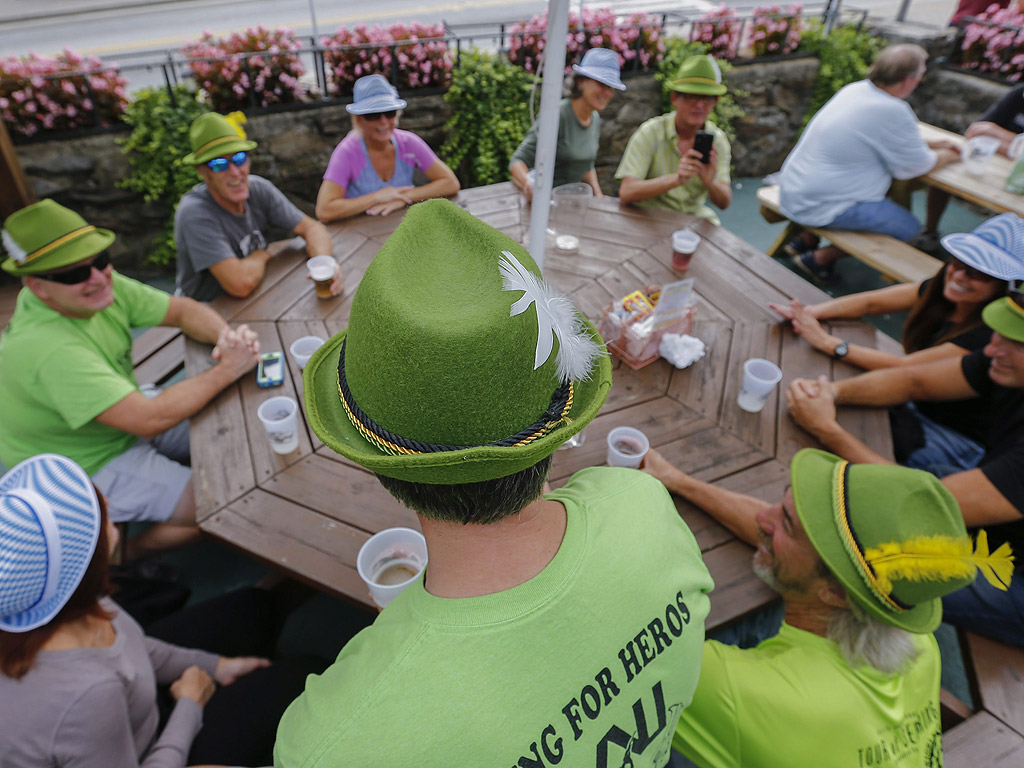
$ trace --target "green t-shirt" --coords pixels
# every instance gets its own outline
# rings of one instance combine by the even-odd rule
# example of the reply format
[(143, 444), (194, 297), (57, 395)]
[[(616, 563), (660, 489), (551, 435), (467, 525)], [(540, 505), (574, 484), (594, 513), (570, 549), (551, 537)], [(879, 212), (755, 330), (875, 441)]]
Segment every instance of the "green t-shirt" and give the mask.
[[(615, 176), (620, 181), (625, 178), (650, 179), (676, 172), (681, 158), (675, 126), (675, 111), (646, 120), (630, 137)], [(719, 225), (720, 221), (716, 213), (706, 205), (708, 194), (707, 186), (695, 175), (684, 185), (672, 188), (668, 192), (636, 204), (644, 206), (699, 216)], [(705, 129), (714, 134), (713, 144), (717, 152), (717, 166), (716, 181), (730, 183), (731, 148), (726, 134), (708, 119)]]
[(850, 669), (832, 640), (783, 624), (777, 635), (748, 650), (706, 641), (700, 681), (692, 703), (679, 721), (673, 746), (703, 768), (745, 767), (829, 768), (939, 768), (942, 764), (939, 703), (940, 654), (932, 634), (912, 636), (920, 654), (903, 674), (886, 674), (867, 666)]
[(537, 576), (511, 589), (473, 598), (445, 599), (430, 595), (420, 582), (410, 586), (382, 612), (374, 624), (352, 639), (324, 675), (309, 677), (304, 693), (287, 709), (278, 729), (275, 758), (277, 768), (357, 766), (416, 767), (557, 765), (561, 768), (632, 765), (638, 768), (664, 768), (669, 759), (672, 729), (695, 688), (712, 583), (698, 546), (663, 486), (645, 473), (627, 469), (590, 468), (577, 473), (566, 486), (546, 496), (565, 504), (568, 526), (557, 554)]
[[(563, 99), (560, 108), (557, 140), (553, 178), (553, 187), (575, 182), (580, 182), (585, 174), (594, 168), (600, 140), (601, 122), (600, 113), (593, 111), (589, 126), (583, 126), (575, 114), (570, 99)], [(510, 160), (510, 165), (518, 160), (525, 163), (529, 169), (535, 167), (537, 141), (537, 124), (535, 121)]]
[(25, 287), (19, 292), (15, 311), (0, 340), (0, 392), (3, 398), (3, 426), (0, 430), (0, 460), (9, 468), (24, 459), (43, 452), (59, 453), (79, 463), (91, 476), (137, 441), (135, 436), (94, 421), (95, 417), (137, 389), (131, 357), (131, 328), (158, 325), (167, 314), (170, 295), (113, 272), (114, 303), (87, 319), (65, 317), (48, 307)]

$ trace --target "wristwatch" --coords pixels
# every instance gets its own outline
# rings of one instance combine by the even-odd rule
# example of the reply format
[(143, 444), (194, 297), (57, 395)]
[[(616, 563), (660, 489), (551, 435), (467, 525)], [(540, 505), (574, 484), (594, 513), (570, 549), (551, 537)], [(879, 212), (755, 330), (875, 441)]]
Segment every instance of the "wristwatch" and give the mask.
[(849, 347), (846, 341), (841, 340), (835, 348), (832, 354), (835, 359), (842, 359), (847, 355), (849, 351)]

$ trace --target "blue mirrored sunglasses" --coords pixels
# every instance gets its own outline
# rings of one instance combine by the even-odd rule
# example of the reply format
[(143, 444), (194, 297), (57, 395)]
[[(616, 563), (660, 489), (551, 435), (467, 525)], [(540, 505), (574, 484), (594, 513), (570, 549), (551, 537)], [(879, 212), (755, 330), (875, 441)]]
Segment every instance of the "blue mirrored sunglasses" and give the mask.
[(248, 159), (248, 151), (239, 151), (229, 158), (220, 157), (209, 160), (206, 164), (213, 172), (218, 173), (228, 170), (229, 162), (237, 167), (240, 167), (245, 164)]

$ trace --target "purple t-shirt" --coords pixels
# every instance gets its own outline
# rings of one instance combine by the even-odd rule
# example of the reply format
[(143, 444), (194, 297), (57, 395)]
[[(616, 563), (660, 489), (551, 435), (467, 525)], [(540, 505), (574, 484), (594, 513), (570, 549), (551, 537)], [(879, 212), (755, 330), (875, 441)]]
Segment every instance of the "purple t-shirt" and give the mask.
[(364, 142), (360, 136), (354, 132), (345, 137), (334, 150), (323, 179), (333, 182), (344, 189), (348, 198), (357, 197), (374, 192), (387, 186), (413, 186), (413, 172), (417, 169), (424, 173), (438, 158), (425, 141), (412, 132), (396, 129), (390, 138), (395, 149), (396, 161), (392, 178), (385, 181), (378, 176), (370, 161)]

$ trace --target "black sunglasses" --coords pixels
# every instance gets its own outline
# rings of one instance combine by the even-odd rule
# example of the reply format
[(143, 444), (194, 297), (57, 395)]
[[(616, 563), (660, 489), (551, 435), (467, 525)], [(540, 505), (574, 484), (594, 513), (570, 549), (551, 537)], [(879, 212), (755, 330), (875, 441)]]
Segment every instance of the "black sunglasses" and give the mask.
[(108, 251), (103, 251), (87, 264), (79, 265), (63, 271), (37, 274), (31, 276), (67, 285), (79, 284), (88, 280), (91, 276), (93, 268), (102, 271), (111, 264), (111, 259)]
[(1024, 280), (1013, 280), (1009, 282), (1008, 295), (1010, 300), (1020, 308), (1024, 310)]
[(953, 257), (950, 260), (950, 266), (952, 271), (963, 271), (969, 279), (990, 282), (998, 281), (1000, 279), (982, 271), (972, 267)]
[(389, 111), (376, 113), (372, 113), (361, 115), (365, 120), (372, 121), (376, 121), (383, 117), (389, 119), (394, 118), (397, 114), (397, 110), (391, 110)]
[(241, 167), (248, 159), (248, 155), (247, 151), (239, 151), (229, 158), (222, 157), (214, 158), (205, 164), (215, 173), (220, 173), (227, 170), (230, 162), (237, 167)]

